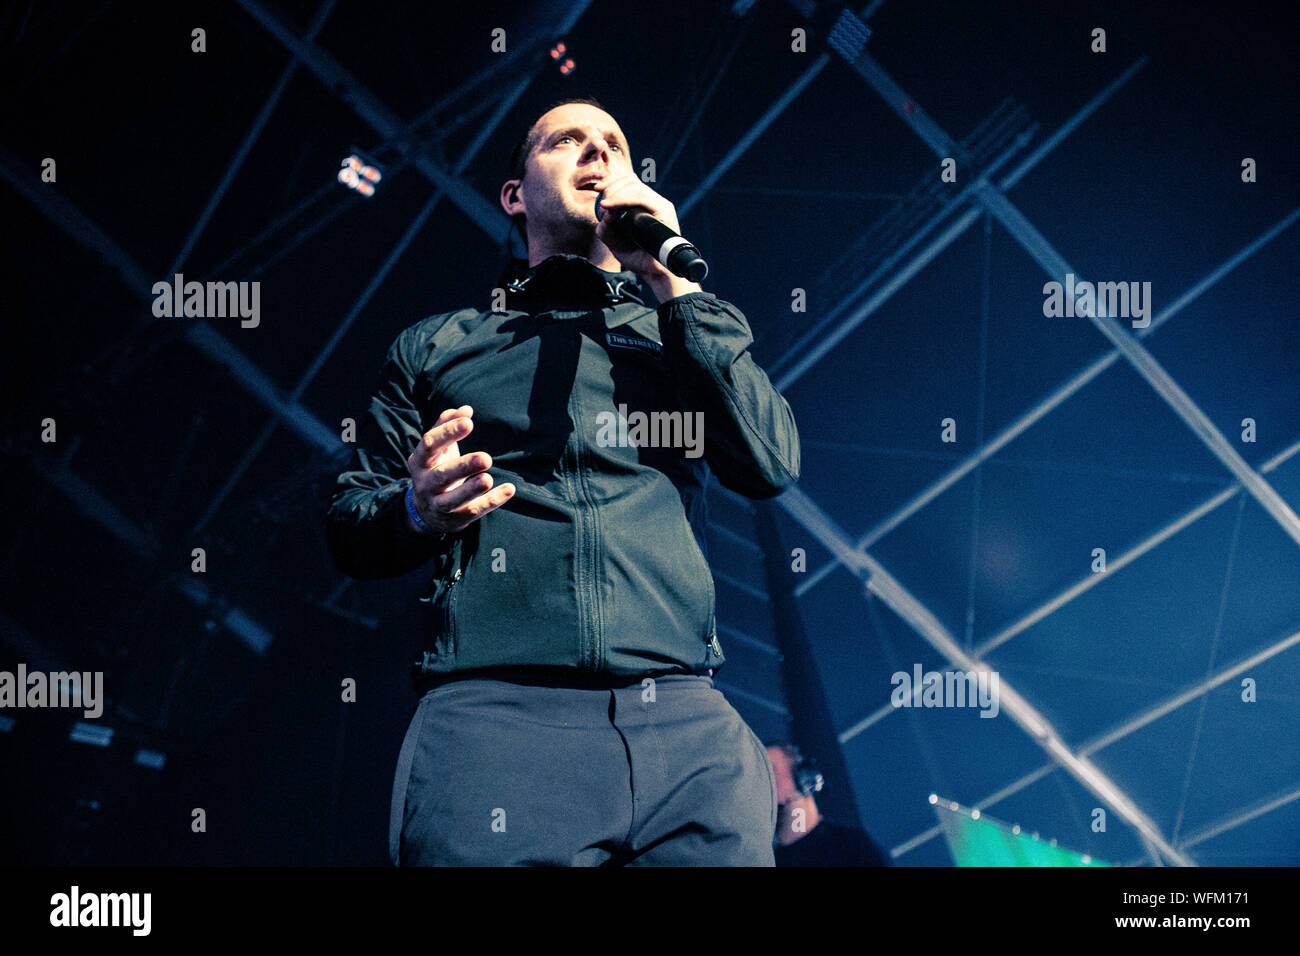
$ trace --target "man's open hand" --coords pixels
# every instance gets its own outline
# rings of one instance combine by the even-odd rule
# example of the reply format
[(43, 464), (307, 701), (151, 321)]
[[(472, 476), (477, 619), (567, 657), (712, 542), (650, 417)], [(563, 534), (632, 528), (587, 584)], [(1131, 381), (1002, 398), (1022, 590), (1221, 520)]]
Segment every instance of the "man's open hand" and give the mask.
[[(407, 468), (412, 480), (415, 508), (427, 525), (442, 533), (456, 533), (508, 501), (516, 491), (515, 486), (509, 483), (493, 489), (493, 477), (487, 473), (493, 461), (486, 451), (460, 455), (457, 441), (467, 436), (473, 428), (471, 406), (443, 410), (434, 426), (423, 437), (406, 461)], [(408, 527), (415, 528), (407, 515)]]

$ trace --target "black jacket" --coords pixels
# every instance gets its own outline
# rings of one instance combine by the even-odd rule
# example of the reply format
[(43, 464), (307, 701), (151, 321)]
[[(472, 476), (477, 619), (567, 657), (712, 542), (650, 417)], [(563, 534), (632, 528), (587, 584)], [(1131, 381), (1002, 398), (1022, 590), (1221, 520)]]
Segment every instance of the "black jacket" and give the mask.
[[(633, 272), (610, 273), (573, 254), (549, 257), (508, 285), (504, 311), (461, 310), (430, 317), (404, 330), (390, 348), (368, 415), (361, 421), (352, 468), (339, 475), (327, 517), (328, 546), (339, 569), (359, 580), (398, 575), (432, 564), (427, 594), (429, 645), (418, 670), (437, 677), (482, 668), (558, 668), (562, 674), (627, 676), (715, 669), (725, 660), (716, 636), (714, 583), (703, 551), (706, 519), (703, 495), (709, 468), (726, 487), (752, 498), (770, 498), (798, 479), (801, 452), (791, 409), (747, 351), (753, 336), (741, 311), (708, 293), (687, 294), (651, 309), (638, 296)], [(404, 462), (443, 409), (471, 404), (474, 427), (459, 452), (486, 451), (493, 457), (494, 487), (510, 481), (517, 489), (513, 499), (456, 535), (428, 538), (409, 531), (403, 517), (409, 477)], [(702, 448), (649, 447), (660, 436), (686, 442), (688, 431), (669, 432), (674, 411), (681, 426), (703, 420)], [(619, 432), (616, 416), (624, 414), (629, 425), (656, 411), (659, 430)]]

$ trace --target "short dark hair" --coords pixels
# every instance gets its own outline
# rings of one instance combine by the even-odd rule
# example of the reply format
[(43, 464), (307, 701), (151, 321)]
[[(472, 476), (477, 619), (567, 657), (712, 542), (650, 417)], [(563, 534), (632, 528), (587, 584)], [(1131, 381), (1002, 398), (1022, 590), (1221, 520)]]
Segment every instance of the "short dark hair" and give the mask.
[(523, 179), (526, 169), (526, 160), (541, 137), (536, 125), (541, 117), (552, 110), (564, 105), (575, 104), (589, 105), (607, 112), (604, 106), (592, 97), (570, 97), (554, 102), (535, 115), (532, 121), (517, 142), (510, 156), (507, 179)]
[[(517, 141), (509, 159), (507, 179), (523, 180), (525, 174), (527, 159), (539, 141), (540, 133), (537, 128), (538, 122), (545, 114), (560, 106), (572, 104), (589, 105), (608, 112), (600, 102), (591, 97), (570, 97), (553, 102), (535, 115), (532, 121)], [(512, 219), (527, 247), (526, 215), (517, 214)]]

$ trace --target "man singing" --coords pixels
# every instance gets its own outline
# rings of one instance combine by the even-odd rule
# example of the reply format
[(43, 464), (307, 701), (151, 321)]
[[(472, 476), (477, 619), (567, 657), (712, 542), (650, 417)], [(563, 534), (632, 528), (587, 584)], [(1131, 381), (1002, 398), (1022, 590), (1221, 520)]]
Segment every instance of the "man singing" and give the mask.
[[(392, 799), (389, 854), (397, 865), (772, 865), (777, 802), (771, 765), (760, 741), (712, 683), (724, 657), (716, 635), (715, 595), (705, 549), (705, 489), (710, 470), (724, 486), (751, 498), (770, 498), (799, 478), (800, 446), (791, 409), (750, 355), (751, 331), (739, 309), (677, 276), (609, 228), (612, 213), (639, 207), (680, 232), (674, 206), (638, 178), (619, 124), (592, 99), (566, 100), (538, 116), (516, 146), (499, 200), (527, 237), (528, 263), (486, 310), (467, 308), (426, 318), (400, 333), (390, 349), (349, 470), (339, 476), (328, 515), (328, 545), (339, 569), (358, 580), (397, 575), (428, 565), (427, 648), (415, 669), (420, 700), (400, 751)], [(638, 296), (638, 278), (654, 293), (657, 309)]]

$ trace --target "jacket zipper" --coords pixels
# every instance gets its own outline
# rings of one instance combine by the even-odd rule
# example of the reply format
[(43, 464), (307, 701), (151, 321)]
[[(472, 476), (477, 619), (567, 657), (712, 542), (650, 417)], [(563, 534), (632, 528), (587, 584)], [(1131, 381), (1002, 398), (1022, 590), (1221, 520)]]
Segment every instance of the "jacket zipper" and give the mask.
[(582, 441), (583, 426), (580, 408), (572, 405), (575, 428), (572, 480), (576, 519), (579, 530), (580, 550), (575, 562), (579, 565), (578, 584), (580, 615), (584, 637), (584, 661), (592, 671), (600, 671), (604, 655), (597, 571), (599, 564), (599, 537), (598, 514), (589, 494), (589, 487), (583, 469)]
[(457, 648), (457, 640), (455, 610), (456, 597), (458, 593), (457, 586), (462, 576), (462, 568), (457, 567), (449, 584), (444, 602), (444, 631), (446, 638), (448, 656), (455, 658)]

